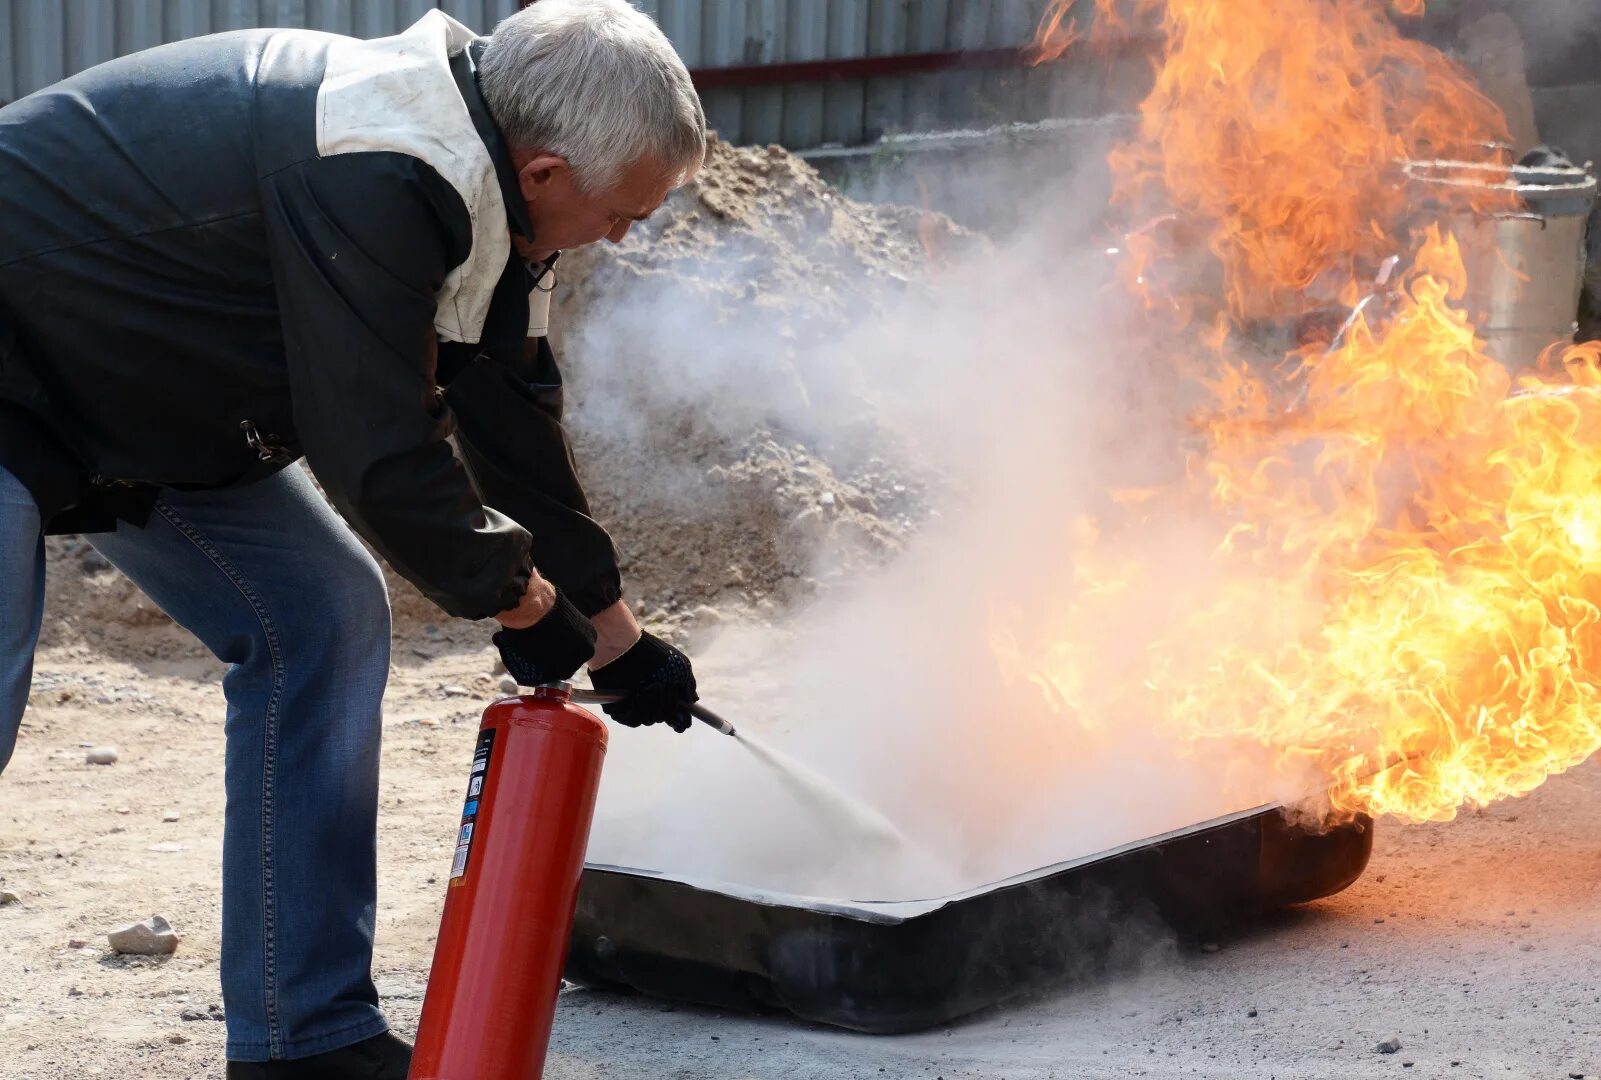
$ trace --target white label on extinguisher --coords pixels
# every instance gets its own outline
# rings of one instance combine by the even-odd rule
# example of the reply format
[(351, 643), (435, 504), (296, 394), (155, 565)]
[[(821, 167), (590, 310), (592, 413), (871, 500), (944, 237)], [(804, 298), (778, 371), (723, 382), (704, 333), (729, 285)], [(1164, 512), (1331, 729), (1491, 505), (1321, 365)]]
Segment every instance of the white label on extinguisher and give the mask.
[(475, 830), (475, 825), (484, 793), (496, 729), (490, 728), (481, 731), (475, 751), (461, 822), (450, 875), (451, 881), (463, 878), (466, 872)]
[(473, 825), (469, 823), (462, 826), (454, 856), (450, 878), (457, 878), (464, 876), (468, 855), (470, 850)]

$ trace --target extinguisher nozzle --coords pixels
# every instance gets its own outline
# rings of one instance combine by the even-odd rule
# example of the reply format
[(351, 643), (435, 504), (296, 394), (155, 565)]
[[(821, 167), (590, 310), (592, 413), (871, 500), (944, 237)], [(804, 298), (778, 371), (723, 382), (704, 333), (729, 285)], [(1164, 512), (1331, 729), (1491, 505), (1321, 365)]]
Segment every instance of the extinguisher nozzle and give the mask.
[(697, 719), (723, 734), (737, 738), (738, 734), (733, 725), (702, 705), (697, 704), (691, 707), (691, 714)]

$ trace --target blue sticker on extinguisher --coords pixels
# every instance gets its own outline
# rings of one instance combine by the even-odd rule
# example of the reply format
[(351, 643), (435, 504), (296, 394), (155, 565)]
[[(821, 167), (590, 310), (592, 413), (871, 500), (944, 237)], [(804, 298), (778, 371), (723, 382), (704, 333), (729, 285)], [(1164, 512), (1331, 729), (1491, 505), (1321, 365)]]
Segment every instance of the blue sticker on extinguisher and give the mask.
[(494, 727), (481, 731), (475, 750), (464, 809), (450, 875), (451, 882), (464, 877), (467, 867), (475, 831), (476, 819), (479, 811), (490, 763), (495, 735)]

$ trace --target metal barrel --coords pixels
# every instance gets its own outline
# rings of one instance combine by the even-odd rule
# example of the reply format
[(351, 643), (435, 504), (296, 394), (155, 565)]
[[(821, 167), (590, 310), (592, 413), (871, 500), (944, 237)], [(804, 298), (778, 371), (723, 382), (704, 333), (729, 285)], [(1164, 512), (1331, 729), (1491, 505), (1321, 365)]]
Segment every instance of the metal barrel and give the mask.
[[(1573, 340), (1585, 271), (1587, 222), (1596, 201), (1597, 180), (1585, 169), (1566, 164), (1502, 167), (1465, 162), (1409, 162), (1405, 172), (1418, 187), (1424, 207), (1438, 195), (1442, 204), (1457, 206), (1441, 215), (1441, 223), (1457, 236), (1467, 274), (1467, 292), (1461, 304), (1484, 340), (1487, 354), (1513, 371), (1533, 365), (1547, 346)], [(1483, 194), (1482, 204), (1503, 207), (1480, 211), (1460, 209), (1467, 195)]]

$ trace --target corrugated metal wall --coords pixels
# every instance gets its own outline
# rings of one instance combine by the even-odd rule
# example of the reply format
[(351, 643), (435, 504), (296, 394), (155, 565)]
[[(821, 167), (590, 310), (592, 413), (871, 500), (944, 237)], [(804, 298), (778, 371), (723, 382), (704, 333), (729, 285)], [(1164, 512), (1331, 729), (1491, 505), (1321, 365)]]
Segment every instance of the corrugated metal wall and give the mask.
[[(657, 0), (640, 5), (655, 15), (692, 69), (1024, 46), (1031, 38), (1045, 0)], [(733, 140), (756, 143), (779, 142), (799, 150), (827, 143), (854, 145), (888, 132), (974, 122), (993, 123), (1038, 117), (1041, 107), (1030, 99), (1030, 91), (1044, 86), (1043, 73), (1017, 69), (991, 72), (954, 72), (834, 80), (823, 83), (708, 91), (705, 100), (710, 124)]]
[[(637, 0), (638, 6), (657, 18), (691, 69), (1018, 46), (1029, 40), (1044, 0)], [(302, 26), (361, 36), (395, 33), (436, 5), (481, 32), (518, 7), (515, 0), (141, 0), (0, 0), (0, 101), (13, 99), (103, 60), (179, 38), (254, 26)], [(854, 145), (888, 132), (962, 124), (1034, 119), (1063, 112), (1060, 82), (1050, 71), (1007, 70), (950, 72), (709, 90), (705, 99), (712, 125), (735, 142), (780, 142), (799, 150), (830, 143)]]
[(394, 33), (436, 6), (477, 28), (486, 28), (518, 6), (516, 0), (349, 0), (0, 0), (0, 98), (11, 100), (101, 61), (173, 40), (227, 30), (266, 26), (297, 26), (368, 37)]

